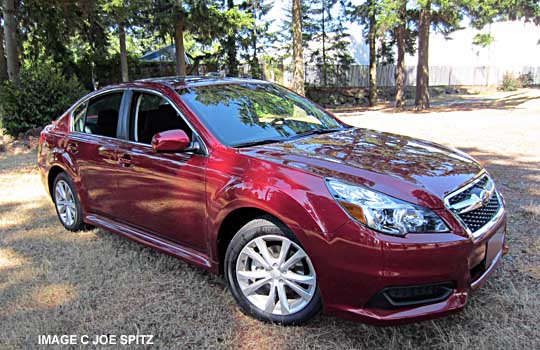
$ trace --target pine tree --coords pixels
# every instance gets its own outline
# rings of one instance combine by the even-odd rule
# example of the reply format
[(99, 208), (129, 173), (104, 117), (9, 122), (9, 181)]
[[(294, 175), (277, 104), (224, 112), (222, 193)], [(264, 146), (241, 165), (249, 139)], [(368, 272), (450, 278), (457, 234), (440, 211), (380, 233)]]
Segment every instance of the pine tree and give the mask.
[(8, 76), (11, 81), (17, 80), (18, 78), (20, 66), (19, 57), (19, 49), (17, 44), (18, 28), (15, 4), (14, 0), (3, 0), (2, 6), (4, 22), (5, 22), (4, 36), (7, 67)]
[(323, 85), (328, 86), (331, 82), (338, 85), (345, 82), (346, 74), (348, 67), (353, 60), (349, 52), (348, 48), (350, 41), (344, 25), (346, 22), (346, 10), (343, 2), (336, 0), (310, 0), (307, 14), (309, 19), (305, 31), (307, 38), (307, 46), (315, 48), (311, 51), (310, 58), (310, 62), (316, 64), (320, 69)]
[(174, 39), (176, 50), (175, 54), (176, 60), (177, 74), (186, 75), (187, 71), (185, 59), (185, 43), (187, 36), (200, 47), (218, 47), (217, 52), (212, 57), (221, 62), (225, 58), (225, 67), (229, 75), (235, 75), (238, 67), (237, 51), (238, 41), (236, 33), (249, 24), (249, 17), (242, 12), (235, 3), (228, 0), (185, 0), (181, 1), (175, 0), (151, 0), (144, 6), (145, 10), (141, 12), (145, 21), (146, 32), (152, 32), (159, 37)]
[(407, 38), (407, 7), (406, 9), (407, 1), (405, 0), (399, 0), (395, 2), (396, 6), (396, 15), (395, 17), (397, 22), (394, 28), (394, 33), (397, 49), (397, 59), (395, 75), (395, 84), (396, 88), (395, 103), (395, 108), (402, 108), (405, 104), (405, 58)]
[(121, 78), (123, 82), (129, 81), (128, 58), (126, 43), (126, 33), (132, 26), (137, 24), (138, 12), (144, 4), (143, 0), (111, 0), (102, 2), (102, 9), (106, 23), (114, 29), (118, 36), (119, 42), (120, 56)]
[(369, 105), (372, 106), (376, 104), (378, 99), (377, 94), (377, 42), (379, 37), (378, 26), (379, 24), (378, 19), (380, 11), (380, 0), (367, 0), (362, 4), (355, 6), (351, 12), (352, 16), (352, 19), (356, 20), (365, 27), (364, 36), (366, 37), (369, 50)]
[(302, 0), (293, 0), (292, 9), (292, 35), (293, 57), (294, 66), (293, 75), (293, 84), (292, 89), (299, 94), (304, 95), (305, 70), (304, 69), (303, 44), (302, 35)]
[(417, 110), (427, 109), (430, 105), (429, 100), (429, 43), (430, 27), (435, 28), (444, 35), (447, 36), (454, 31), (460, 28), (459, 24), (463, 18), (466, 8), (467, 1), (461, 0), (418, 0), (419, 17), (418, 22), (418, 56), (416, 86), (416, 90), (415, 105)]
[(417, 66), (416, 89), (415, 105), (418, 110), (429, 108), (429, 62), (428, 58), (429, 46), (429, 38), (431, 22), (431, 0), (427, 0), (420, 6), (420, 13), (418, 27), (419, 34), (418, 39), (418, 61)]
[[(237, 58), (237, 35), (236, 30), (229, 30), (225, 43), (225, 47), (227, 59), (227, 72), (229, 76), (238, 76), (238, 68), (239, 64)], [(236, 8), (233, 0), (226, 0), (226, 9), (230, 11), (235, 10)]]
[(251, 18), (251, 25), (247, 29), (241, 40), (243, 52), (242, 57), (249, 62), (251, 77), (254, 78), (262, 78), (263, 73), (260, 60), (260, 56), (265, 46), (269, 46), (269, 42), (271, 36), (268, 32), (270, 23), (265, 17), (272, 7), (274, 3), (263, 0), (245, 0), (242, 4), (240, 8), (248, 14)]
[[(7, 65), (4, 48), (4, 32), (3, 27), (4, 26), (0, 25), (0, 83), (8, 79)], [(0, 22), (2, 22), (2, 18), (0, 15)]]

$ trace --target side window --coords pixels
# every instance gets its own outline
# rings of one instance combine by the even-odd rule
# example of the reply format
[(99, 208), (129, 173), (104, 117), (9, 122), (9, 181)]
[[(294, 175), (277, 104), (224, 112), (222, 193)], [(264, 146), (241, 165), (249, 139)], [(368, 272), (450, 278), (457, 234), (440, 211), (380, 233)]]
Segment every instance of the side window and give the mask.
[(76, 131), (80, 132), (84, 132), (85, 119), (88, 102), (85, 102), (80, 105), (72, 112), (73, 122), (73, 130)]
[(116, 137), (117, 127), (121, 102), (123, 94), (123, 92), (117, 92), (99, 96), (90, 100), (86, 112), (86, 117), (84, 125), (84, 132), (99, 135), (111, 137)]
[(135, 95), (132, 104), (132, 109), (131, 118), (133, 127), (131, 133), (132, 140), (142, 143), (150, 144), (153, 136), (157, 133), (164, 131), (175, 129), (182, 129), (191, 137), (191, 130), (182, 117), (177, 112), (173, 106), (166, 99), (154, 94), (140, 93)]

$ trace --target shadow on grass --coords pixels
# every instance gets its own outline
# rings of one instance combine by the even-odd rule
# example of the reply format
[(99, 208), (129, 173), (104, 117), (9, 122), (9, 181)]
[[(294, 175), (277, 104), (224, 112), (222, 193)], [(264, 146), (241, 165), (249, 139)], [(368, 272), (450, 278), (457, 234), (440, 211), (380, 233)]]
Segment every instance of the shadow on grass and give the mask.
[(18, 172), (29, 171), (37, 168), (37, 150), (31, 150), (33, 151), (24, 152), (16, 154), (0, 153), (0, 174), (5, 173), (16, 171)]
[(363, 106), (349, 106), (328, 108), (335, 113), (357, 113), (369, 111), (375, 111), (394, 114), (394, 113), (411, 112), (427, 114), (431, 113), (484, 110), (486, 109), (503, 110), (512, 110), (520, 108), (521, 105), (531, 101), (540, 100), (540, 95), (534, 94), (528, 94), (527, 91), (520, 91), (500, 98), (487, 96), (462, 97), (462, 95), (456, 96), (451, 95), (440, 97), (442, 96), (435, 97), (431, 102), (431, 108), (420, 112), (416, 112), (414, 104), (414, 100), (408, 100), (405, 107), (401, 108), (395, 108), (393, 102), (385, 102), (373, 107)]
[(521, 93), (516, 93), (500, 99), (494, 98), (477, 98), (460, 100), (450, 103), (434, 104), (432, 108), (427, 112), (442, 112), (465, 111), (471, 111), (484, 109), (507, 110), (511, 110), (519, 108), (522, 105), (528, 102), (540, 99), (540, 96), (531, 96)]
[[(5, 338), (4, 343), (17, 348), (37, 348), (37, 334), (154, 334), (157, 348), (238, 349), (349, 349), (372, 348), (380, 349), (451, 348), (535, 348), (539, 346), (540, 332), (537, 326), (540, 320), (538, 281), (531, 278), (523, 269), (524, 265), (537, 262), (540, 252), (530, 250), (540, 246), (537, 232), (530, 228), (540, 226), (540, 217), (528, 214), (531, 203), (540, 203), (540, 198), (531, 188), (540, 186), (540, 171), (534, 164), (519, 162), (503, 155), (494, 154), (475, 148), (463, 148), (485, 163), (506, 198), (509, 215), (508, 231), (511, 250), (502, 265), (483, 288), (472, 296), (464, 312), (443, 319), (396, 327), (374, 327), (320, 315), (302, 327), (283, 327), (261, 323), (239, 313), (222, 279), (124, 238), (99, 229), (78, 233), (67, 232), (60, 224), (49, 201), (4, 203), (0, 205), (1, 217), (18, 216), (17, 220), (2, 226), (0, 238), (0, 296), (0, 333)], [(532, 253), (525, 256), (520, 251), (526, 248)], [(15, 260), (11, 265), (4, 261)]]

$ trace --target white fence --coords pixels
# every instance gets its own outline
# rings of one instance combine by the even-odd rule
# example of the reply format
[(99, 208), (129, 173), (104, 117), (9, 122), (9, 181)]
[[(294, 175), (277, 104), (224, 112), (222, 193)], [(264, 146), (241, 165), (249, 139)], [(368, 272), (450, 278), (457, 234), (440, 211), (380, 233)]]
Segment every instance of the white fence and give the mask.
[[(505, 73), (512, 73), (517, 77), (522, 74), (529, 74), (533, 85), (540, 85), (540, 67), (518, 67), (478, 66), (430, 66), (429, 71), (429, 82), (430, 86), (456, 86), (460, 85), (473, 86), (501, 85)], [(318, 66), (312, 65), (307, 65), (305, 69), (306, 71), (306, 83), (317, 86), (322, 86), (327, 85), (334, 86), (367, 87), (369, 79), (369, 67), (366, 65), (351, 65), (347, 70), (336, 66), (327, 68), (326, 81), (326, 85), (324, 82), (322, 69)], [(379, 86), (395, 86), (395, 65), (377, 66), (377, 82)], [(411, 86), (415, 86), (416, 82), (416, 66), (407, 66), (405, 77), (406, 85)], [(273, 79), (272, 75), (265, 78), (271, 80), (275, 80), (285, 85), (291, 85), (292, 79), (292, 73), (286, 69), (282, 75), (282, 79)]]

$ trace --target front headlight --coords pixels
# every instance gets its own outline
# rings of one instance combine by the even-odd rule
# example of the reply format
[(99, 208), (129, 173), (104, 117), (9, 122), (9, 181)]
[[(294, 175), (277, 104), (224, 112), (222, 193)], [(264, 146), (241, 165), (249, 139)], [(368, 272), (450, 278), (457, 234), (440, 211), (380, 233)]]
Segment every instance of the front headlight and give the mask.
[(388, 234), (402, 236), (408, 233), (433, 233), (448, 232), (448, 228), (439, 216), (429, 209), (409, 203), (363, 187), (350, 184), (334, 179), (326, 179), (328, 190), (347, 212), (354, 218), (363, 224), (375, 230)]

